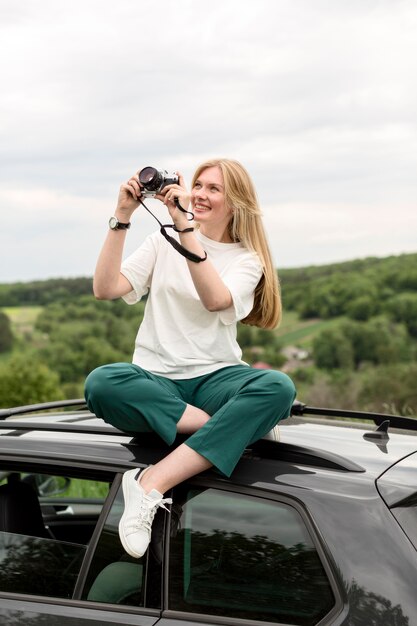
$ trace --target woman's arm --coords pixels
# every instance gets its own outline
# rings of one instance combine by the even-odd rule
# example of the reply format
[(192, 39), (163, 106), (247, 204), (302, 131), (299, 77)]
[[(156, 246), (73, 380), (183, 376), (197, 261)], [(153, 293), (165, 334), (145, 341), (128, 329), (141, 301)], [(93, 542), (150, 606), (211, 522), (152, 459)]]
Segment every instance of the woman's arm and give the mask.
[[(122, 229), (114, 230), (109, 230), (107, 236), (99, 256), (94, 274), (93, 287), (93, 291), (96, 298), (101, 299), (115, 299), (127, 294), (132, 290), (132, 286), (129, 281), (120, 271), (125, 240), (127, 231)], [(141, 192), (137, 173), (125, 184), (121, 185), (119, 193), (115, 216), (121, 223), (129, 223), (133, 213), (139, 205), (139, 200)]]
[[(209, 259), (199, 263), (193, 262), (187, 259), (188, 267), (196, 290), (204, 307), (209, 311), (219, 311), (227, 309), (234, 303), (230, 292)], [(188, 250), (204, 258), (205, 252), (194, 233), (182, 233), (180, 237), (181, 244)]]
[[(187, 259), (188, 268), (196, 290), (204, 307), (210, 311), (219, 311), (227, 309), (234, 303), (230, 292), (209, 259), (207, 259), (199, 263), (194, 262)], [(165, 188), (161, 195), (155, 196), (165, 203), (167, 207), (175, 225), (178, 230), (183, 230), (191, 226), (184, 213), (177, 208), (172, 197), (177, 197), (180, 205), (184, 208), (188, 208), (190, 201), (190, 196), (186, 189), (183, 177), (179, 173), (179, 185), (170, 185)], [(193, 232), (181, 233), (180, 231), (179, 236), (182, 246), (191, 252), (203, 258), (205, 257), (205, 252), (201, 244)]]

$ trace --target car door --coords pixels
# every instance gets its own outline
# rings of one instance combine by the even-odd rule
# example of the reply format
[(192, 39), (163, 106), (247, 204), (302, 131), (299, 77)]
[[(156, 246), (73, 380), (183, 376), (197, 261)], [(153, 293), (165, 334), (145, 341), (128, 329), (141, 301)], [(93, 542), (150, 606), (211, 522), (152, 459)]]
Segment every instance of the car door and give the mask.
[(314, 527), (302, 505), (287, 496), (278, 496), (261, 490), (238, 487), (225, 483), (218, 485), (208, 482), (204, 487), (184, 486), (176, 489), (174, 503), (176, 514), (171, 523), (163, 616), (161, 626), (194, 623), (206, 624), (231, 623), (241, 619), (260, 624), (267, 622), (273, 623), (312, 626), (342, 623), (341, 613), (343, 605), (333, 571)]
[[(118, 523), (123, 507), (123, 497), (121, 491), (121, 474), (111, 475), (77, 469), (76, 475), (72, 475), (58, 466), (50, 467), (49, 473), (39, 473), (35, 465), (25, 462), (2, 467), (0, 475), (0, 624), (7, 626), (84, 626), (103, 624), (134, 624), (140, 626), (152, 626), (160, 618), (161, 590), (161, 563), (149, 554), (139, 560), (130, 559), (123, 550), (118, 535)], [(153, 593), (147, 591), (152, 585)]]

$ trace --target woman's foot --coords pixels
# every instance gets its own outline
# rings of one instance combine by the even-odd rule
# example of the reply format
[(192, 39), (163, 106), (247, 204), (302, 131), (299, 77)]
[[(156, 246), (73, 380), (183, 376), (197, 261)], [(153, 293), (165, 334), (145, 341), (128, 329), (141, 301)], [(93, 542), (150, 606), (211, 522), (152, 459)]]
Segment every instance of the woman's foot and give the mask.
[(165, 504), (172, 504), (172, 499), (168, 498), (163, 499), (163, 495), (154, 488), (147, 494), (140, 484), (140, 480), (145, 473), (149, 468), (144, 469), (143, 471), (135, 469), (127, 471), (123, 476), (122, 486), (124, 498), (125, 506), (124, 512), (119, 523), (119, 534), (122, 545), (128, 554), (135, 558), (140, 558), (146, 551), (150, 542), (151, 534), (152, 524), (157, 508), (161, 507), (169, 511)]

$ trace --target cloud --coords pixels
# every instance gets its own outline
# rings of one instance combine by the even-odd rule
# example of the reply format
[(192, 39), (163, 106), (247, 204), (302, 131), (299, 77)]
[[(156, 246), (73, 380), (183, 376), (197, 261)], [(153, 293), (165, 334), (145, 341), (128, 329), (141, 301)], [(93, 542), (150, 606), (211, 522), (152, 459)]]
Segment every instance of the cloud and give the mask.
[[(11, 257), (10, 242), (24, 239), (28, 245), (39, 223), (43, 240), (64, 241), (53, 265), (43, 263), (41, 249), (29, 265), (21, 260), (0, 279), (43, 277), (46, 265), (57, 275), (68, 270), (74, 262), (65, 245), (69, 230), (83, 243), (86, 229), (97, 234), (112, 213), (119, 184), (145, 164), (183, 171), (189, 181), (196, 164), (212, 156), (228, 156), (242, 160), (254, 178), (266, 217), (270, 215), (269, 207), (293, 207), (294, 222), (286, 227), (306, 243), (297, 257), (290, 251), (285, 263), (307, 264), (367, 255), (375, 243), (373, 217), (359, 223), (351, 220), (374, 215), (374, 207), (385, 206), (398, 218), (396, 230), (382, 219), (378, 255), (411, 248), (410, 231), (416, 200), (417, 135), (416, 130), (417, 8), (413, 0), (353, 0), (347, 4), (325, 0), (259, 0), (255, 4), (228, 0), (210, 6), (192, 0), (132, 2), (36, 0), (18, 5), (12, 0), (0, 3), (0, 77), (4, 88), (0, 97), (0, 207), (3, 214), (25, 216), (0, 236), (2, 252)], [(304, 206), (316, 215), (317, 230), (331, 232), (327, 243), (317, 244), (295, 208)], [(326, 207), (345, 206), (350, 222), (330, 219)], [(268, 225), (272, 243), (281, 257), (280, 224)], [(91, 272), (90, 252), (78, 253), (76, 267), (83, 274), (81, 258), (86, 258), (85, 273)], [(341, 229), (364, 234), (341, 247)], [(153, 227), (147, 220), (144, 232)]]

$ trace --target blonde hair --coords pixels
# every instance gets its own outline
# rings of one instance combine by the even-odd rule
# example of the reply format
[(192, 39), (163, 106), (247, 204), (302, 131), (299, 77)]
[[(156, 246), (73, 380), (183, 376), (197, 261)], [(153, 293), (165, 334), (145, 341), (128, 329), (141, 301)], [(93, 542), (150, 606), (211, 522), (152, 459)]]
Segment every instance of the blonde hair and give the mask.
[(253, 183), (246, 169), (237, 161), (226, 159), (213, 159), (199, 165), (192, 179), (192, 188), (202, 171), (210, 167), (219, 167), (223, 175), (226, 205), (233, 211), (231, 220), (229, 224), (229, 233), (232, 241), (241, 243), (247, 248), (257, 254), (263, 268), (263, 274), (255, 290), (254, 305), (248, 316), (241, 321), (243, 323), (269, 329), (275, 328), (281, 320), (282, 308), (279, 282), (277, 273), (273, 263), (261, 217), (261, 212)]

